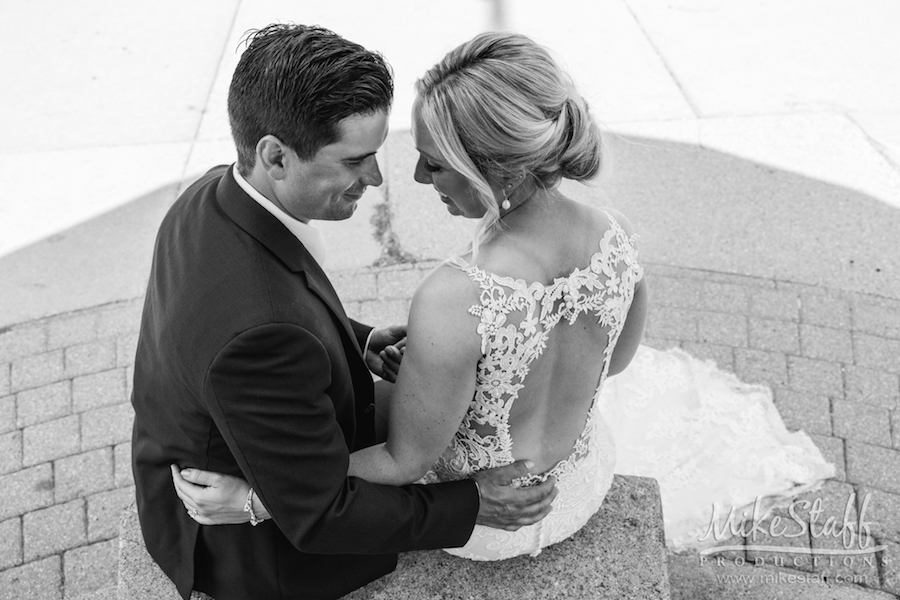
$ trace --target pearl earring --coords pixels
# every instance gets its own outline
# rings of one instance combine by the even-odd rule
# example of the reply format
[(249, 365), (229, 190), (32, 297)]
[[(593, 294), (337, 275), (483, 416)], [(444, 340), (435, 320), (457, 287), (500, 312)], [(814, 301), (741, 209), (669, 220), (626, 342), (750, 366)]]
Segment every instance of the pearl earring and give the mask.
[(511, 184), (503, 188), (504, 199), (501, 203), (501, 208), (504, 210), (509, 210), (511, 206), (509, 198), (509, 194), (513, 188)]

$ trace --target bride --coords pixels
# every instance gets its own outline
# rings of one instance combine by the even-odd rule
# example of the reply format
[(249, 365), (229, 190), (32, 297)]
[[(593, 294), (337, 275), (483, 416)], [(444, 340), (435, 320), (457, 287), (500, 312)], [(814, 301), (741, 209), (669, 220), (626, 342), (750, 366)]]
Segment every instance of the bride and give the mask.
[[(498, 560), (531, 553), (571, 536), (599, 509), (616, 471), (655, 477), (661, 482), (667, 536), (681, 547), (701, 544), (698, 533), (714, 501), (741, 507), (754, 501), (752, 495), (789, 495), (830, 475), (829, 467), (806, 436), (787, 433), (764, 389), (748, 386), (682, 353), (638, 348), (646, 314), (647, 292), (631, 226), (622, 214), (577, 203), (559, 192), (560, 179), (590, 180), (601, 167), (601, 137), (583, 99), (544, 48), (520, 34), (484, 33), (454, 49), (418, 82), (412, 129), (417, 150), (416, 181), (433, 187), (451, 215), (480, 220), (469, 252), (443, 262), (421, 285), (411, 302), (406, 349), (392, 348), (385, 358), (402, 359), (390, 403), (378, 407), (389, 423), (386, 442), (352, 453), (348, 475), (383, 484), (430, 483), (468, 477), (478, 471), (526, 459), (534, 463), (533, 473), (515, 482), (526, 487), (556, 477), (558, 494), (550, 514), (538, 523), (512, 531), (476, 526), (466, 546), (446, 551), (474, 560)], [(232, 523), (250, 488), (239, 479), (191, 469), (173, 473), (176, 488), (186, 507), (200, 512), (202, 524)], [(750, 477), (735, 484), (734, 464), (754, 452)]]

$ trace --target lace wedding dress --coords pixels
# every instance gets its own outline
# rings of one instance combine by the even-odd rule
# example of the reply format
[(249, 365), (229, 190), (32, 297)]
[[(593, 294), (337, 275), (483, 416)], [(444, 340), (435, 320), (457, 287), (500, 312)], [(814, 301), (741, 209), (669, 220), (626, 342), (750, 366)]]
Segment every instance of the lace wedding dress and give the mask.
[(667, 543), (673, 549), (700, 549), (723, 541), (708, 533), (714, 515), (720, 525), (733, 507), (739, 523), (742, 511), (761, 497), (764, 512), (834, 476), (834, 470), (805, 433), (788, 433), (774, 405), (769, 388), (742, 383), (733, 375), (677, 349), (661, 351), (641, 345), (627, 370), (607, 380), (609, 361), (629, 310), (636, 282), (643, 276), (632, 241), (609, 214), (610, 225), (588, 266), (546, 285), (498, 276), (454, 256), (447, 263), (465, 272), (480, 292), (480, 303), (468, 311), (481, 319), (476, 332), (481, 337), (483, 358), (479, 361), (475, 396), (452, 442), (421, 482), (430, 483), (468, 477), (478, 471), (513, 462), (513, 440), (509, 425), (510, 409), (527, 382), (530, 366), (540, 356), (556, 326), (565, 327), (586, 319), (608, 329), (608, 345), (597, 361), (603, 361), (600, 379), (581, 434), (568, 457), (545, 473), (520, 480), (519, 485), (533, 485), (554, 474), (559, 492), (550, 514), (541, 521), (513, 532), (477, 526), (466, 546), (445, 551), (473, 560), (500, 560), (524, 554), (537, 555), (545, 547), (573, 535), (600, 507), (615, 473), (652, 477), (660, 483)]
[(488, 272), (455, 256), (447, 263), (465, 272), (480, 292), (480, 302), (468, 311), (481, 319), (476, 332), (481, 337), (483, 358), (479, 361), (474, 398), (452, 442), (422, 481), (426, 483), (464, 478), (476, 472), (514, 462), (513, 443), (509, 422), (512, 406), (527, 384), (530, 368), (541, 355), (555, 329), (588, 320), (607, 331), (608, 346), (596, 360), (602, 361), (601, 374), (582, 430), (569, 455), (544, 474), (523, 477), (515, 483), (522, 486), (534, 485), (555, 475), (558, 492), (552, 512), (540, 522), (513, 532), (476, 525), (466, 546), (446, 551), (473, 560), (500, 560), (524, 554), (537, 555), (542, 548), (565, 539), (582, 527), (600, 506), (612, 482), (616, 451), (608, 428), (597, 406), (597, 395), (606, 378), (611, 357), (631, 305), (635, 284), (643, 276), (632, 241), (614, 219), (607, 214), (610, 224), (588, 266), (556, 279), (552, 284), (528, 283)]
[(660, 486), (667, 543), (674, 550), (707, 548), (727, 540), (732, 534), (719, 535), (733, 507), (736, 525), (751, 513), (759, 497), (759, 518), (769, 510), (787, 504), (792, 497), (815, 487), (835, 473), (834, 465), (828, 463), (808, 436), (802, 432), (788, 432), (774, 404), (768, 387), (743, 383), (732, 374), (719, 370), (711, 361), (701, 361), (678, 349), (660, 351), (641, 345), (627, 369), (607, 381), (596, 403), (613, 433), (618, 455), (616, 473), (656, 478)]

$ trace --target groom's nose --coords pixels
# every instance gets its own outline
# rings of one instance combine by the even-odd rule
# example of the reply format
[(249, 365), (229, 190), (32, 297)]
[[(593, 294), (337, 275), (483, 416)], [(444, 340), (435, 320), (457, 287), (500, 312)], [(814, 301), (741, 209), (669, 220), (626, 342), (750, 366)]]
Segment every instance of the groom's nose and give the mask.
[(377, 160), (374, 155), (372, 155), (366, 159), (363, 172), (362, 180), (365, 186), (380, 186), (383, 182), (383, 178)]

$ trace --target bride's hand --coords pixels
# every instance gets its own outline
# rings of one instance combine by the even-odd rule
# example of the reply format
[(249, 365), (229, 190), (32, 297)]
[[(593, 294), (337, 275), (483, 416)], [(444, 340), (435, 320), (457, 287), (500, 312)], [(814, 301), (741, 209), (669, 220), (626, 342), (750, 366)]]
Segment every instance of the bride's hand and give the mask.
[[(176, 465), (171, 465), (172, 478), (178, 496), (193, 519), (202, 525), (240, 524), (250, 521), (250, 513), (243, 510), (250, 488), (249, 484), (242, 478), (192, 468), (180, 470)], [(271, 516), (254, 493), (254, 512), (259, 519), (267, 519)]]

